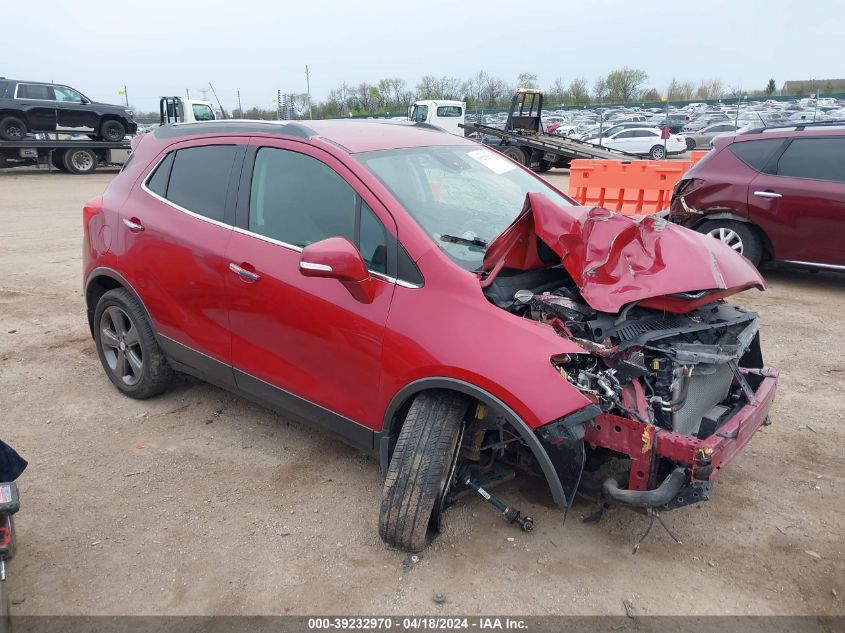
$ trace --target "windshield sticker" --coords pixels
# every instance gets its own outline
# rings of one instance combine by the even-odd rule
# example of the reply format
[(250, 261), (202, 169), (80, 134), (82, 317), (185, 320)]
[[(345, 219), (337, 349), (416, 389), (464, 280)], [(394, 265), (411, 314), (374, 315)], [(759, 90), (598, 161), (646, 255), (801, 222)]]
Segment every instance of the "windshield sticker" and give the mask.
[(477, 150), (466, 153), (469, 157), (475, 160), (497, 174), (503, 174), (516, 169), (516, 165), (511, 162), (507, 159), (488, 150)]

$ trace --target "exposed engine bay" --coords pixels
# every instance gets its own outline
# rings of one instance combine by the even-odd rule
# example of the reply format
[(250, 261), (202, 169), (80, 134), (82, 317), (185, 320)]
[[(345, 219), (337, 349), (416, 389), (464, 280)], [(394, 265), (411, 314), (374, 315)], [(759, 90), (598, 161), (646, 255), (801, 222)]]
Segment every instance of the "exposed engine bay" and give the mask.
[[(708, 500), (715, 476), (736, 457), (761, 427), (770, 424), (768, 415), (776, 393), (778, 371), (763, 366), (756, 313), (725, 303), (724, 298), (750, 288), (765, 289), (765, 282), (751, 263), (720, 242), (652, 217), (632, 218), (598, 208), (557, 207), (540, 195), (528, 194), (521, 215), (487, 247), (478, 278), (484, 295), (493, 304), (515, 316), (543, 324), (568, 341), (567, 351), (548, 358), (561, 377), (561, 390), (576, 390), (585, 404), (533, 429), (530, 436), (516, 432), (501, 413), (478, 407), (464, 429), (452, 495), (475, 491), (503, 512), (511, 522), (534, 523), (481, 488), (511, 478), (517, 468), (545, 477), (559, 506), (570, 507), (577, 493), (597, 496), (602, 513), (611, 502), (642, 509), (652, 517), (643, 539), (656, 519), (666, 529), (659, 512)], [(572, 343), (583, 351), (572, 352)]]
[(560, 266), (539, 270), (500, 275), (485, 291), (491, 301), (512, 313), (550, 325), (559, 334), (579, 344), (588, 353), (555, 358), (555, 365), (566, 380), (585, 394), (589, 394), (604, 411), (628, 417), (679, 433), (703, 439), (712, 435), (742, 402), (742, 387), (733, 385), (740, 366), (761, 367), (756, 314), (722, 302), (705, 305), (686, 314), (666, 313), (629, 304), (618, 314), (596, 312), (581, 299), (578, 289)]
[[(668, 530), (657, 512), (708, 500), (713, 476), (748, 440), (763, 421), (763, 417), (773, 396), (776, 372), (762, 369), (756, 314), (718, 300), (701, 306), (701, 293), (676, 297), (697, 307), (684, 314), (639, 307), (635, 301), (615, 314), (597, 311), (586, 302), (565, 269), (561, 265), (528, 271), (504, 270), (483, 290), (489, 301), (515, 315), (543, 323), (584, 349), (584, 353), (555, 355), (550, 360), (565, 381), (595, 404), (536, 431), (560, 478), (569, 504), (577, 492), (597, 492), (604, 509), (609, 501), (645, 509)], [(491, 415), (480, 405), (462, 440), (461, 459), (452, 496), (478, 492), (514, 523), (533, 526), (534, 522), (483, 489), (514, 477), (516, 468), (540, 475), (524, 440), (499, 418)], [(755, 392), (768, 378), (771, 382), (765, 410), (752, 412), (757, 403)], [(601, 470), (609, 463), (615, 468), (592, 483), (582, 474)], [(724, 433), (729, 422), (736, 427)]]

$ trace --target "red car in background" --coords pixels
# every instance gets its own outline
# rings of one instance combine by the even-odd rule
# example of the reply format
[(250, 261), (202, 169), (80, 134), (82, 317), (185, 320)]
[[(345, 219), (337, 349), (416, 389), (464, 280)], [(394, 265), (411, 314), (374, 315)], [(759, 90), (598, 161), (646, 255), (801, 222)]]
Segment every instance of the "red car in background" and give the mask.
[(120, 392), (138, 399), (164, 392), (176, 371), (191, 374), (336, 434), (345, 441), (378, 457), (385, 477), (378, 529), (387, 544), (413, 552), (422, 548), (446, 509), (462, 494), (479, 494), (528, 531), (534, 522), (485, 490), (523, 470), (541, 476), (556, 503), (565, 508), (601, 464), (613, 464), (596, 482), (604, 500), (653, 510), (674, 509), (708, 499), (714, 479), (768, 419), (778, 373), (763, 366), (756, 314), (721, 301), (735, 292), (766, 285), (752, 265), (728, 246), (659, 218), (633, 219), (601, 209), (582, 208), (524, 167), (473, 141), (409, 124), (338, 121), (287, 123), (221, 121), (163, 126), (137, 139), (130, 159), (102, 196), (84, 206), (84, 286), (89, 324), (104, 371)]
[(768, 260), (824, 269), (845, 270), (845, 123), (774, 128), (714, 139), (712, 150), (685, 175), (675, 188), (669, 217), (673, 221), (719, 239), (757, 265)]

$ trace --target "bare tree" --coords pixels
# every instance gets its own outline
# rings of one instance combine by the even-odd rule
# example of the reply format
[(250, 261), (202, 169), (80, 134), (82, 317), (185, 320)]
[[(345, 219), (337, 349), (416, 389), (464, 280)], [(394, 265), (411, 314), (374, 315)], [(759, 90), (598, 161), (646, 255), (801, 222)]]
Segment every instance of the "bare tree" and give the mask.
[(587, 85), (586, 79), (582, 78), (575, 78), (570, 83), (568, 89), (567, 101), (568, 101), (575, 105), (583, 105), (589, 103), (590, 97)]
[(599, 77), (594, 84), (594, 98), (599, 101), (606, 99), (609, 95), (609, 90), (606, 79), (603, 77)]
[(533, 73), (529, 72), (523, 72), (518, 75), (517, 80), (517, 88), (533, 88), (535, 89), (539, 87), (537, 75)]
[(567, 101), (567, 89), (562, 77), (557, 77), (550, 88), (546, 91), (546, 95), (550, 103), (562, 105)]
[(671, 101), (676, 101), (691, 100), (695, 92), (695, 87), (693, 83), (688, 81), (684, 82), (680, 82), (673, 77), (673, 78), (667, 90), (667, 99)]

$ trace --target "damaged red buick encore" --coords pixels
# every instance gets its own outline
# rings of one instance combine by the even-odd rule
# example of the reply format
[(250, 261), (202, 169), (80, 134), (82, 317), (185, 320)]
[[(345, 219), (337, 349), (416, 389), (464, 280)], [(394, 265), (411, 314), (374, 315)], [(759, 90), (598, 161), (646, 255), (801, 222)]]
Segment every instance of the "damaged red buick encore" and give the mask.
[(487, 490), (523, 471), (543, 478), (556, 505), (569, 508), (577, 492), (595, 494), (601, 501), (645, 509), (651, 514), (707, 500), (714, 480), (768, 419), (778, 373), (763, 366), (756, 314), (723, 301), (729, 294), (766, 286), (752, 264), (725, 244), (656, 217), (633, 219), (599, 208), (582, 208), (526, 169), (480, 144), (419, 125), (337, 121), (287, 123), (222, 121), (164, 126), (137, 138), (129, 161), (103, 194), (84, 205), (84, 287), (89, 325), (105, 372), (116, 387), (131, 398), (149, 398), (166, 389), (176, 371), (191, 374), (319, 427), (378, 457), (385, 479), (379, 522), (380, 535), (390, 546), (418, 552), (440, 525), (443, 513), (460, 495), (479, 494), (527, 532), (534, 522)]

